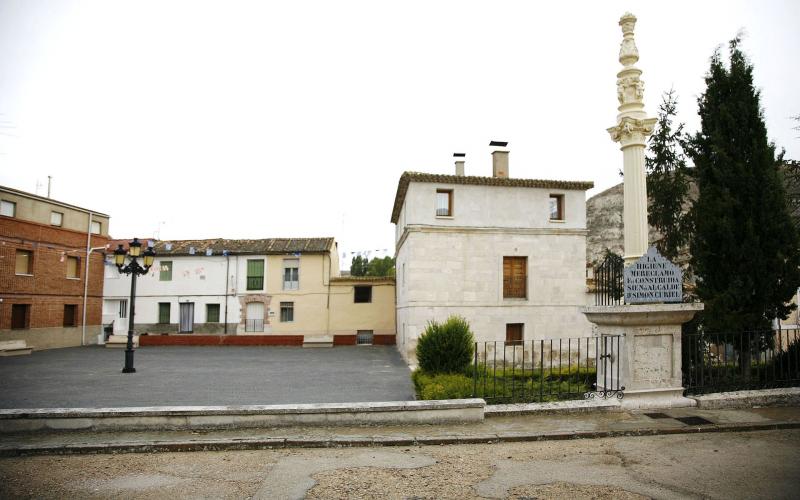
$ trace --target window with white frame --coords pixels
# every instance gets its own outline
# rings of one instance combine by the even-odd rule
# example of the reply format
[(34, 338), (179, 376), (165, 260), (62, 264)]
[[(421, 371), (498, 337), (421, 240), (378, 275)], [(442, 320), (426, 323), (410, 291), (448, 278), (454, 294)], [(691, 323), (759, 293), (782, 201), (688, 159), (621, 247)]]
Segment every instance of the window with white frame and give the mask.
[(283, 264), (283, 290), (295, 290), (299, 289), (299, 259), (284, 259)]
[(5, 200), (1, 200), (0, 203), (0, 215), (11, 217), (15, 217), (16, 211), (16, 204), (17, 203)]
[(50, 220), (50, 224), (54, 226), (62, 226), (63, 220), (63, 213), (54, 211), (51, 212)]
[(94, 234), (100, 234), (101, 232), (101, 223), (98, 221), (92, 221), (91, 226), (91, 233)]
[(294, 322), (294, 302), (280, 302), (280, 322)]

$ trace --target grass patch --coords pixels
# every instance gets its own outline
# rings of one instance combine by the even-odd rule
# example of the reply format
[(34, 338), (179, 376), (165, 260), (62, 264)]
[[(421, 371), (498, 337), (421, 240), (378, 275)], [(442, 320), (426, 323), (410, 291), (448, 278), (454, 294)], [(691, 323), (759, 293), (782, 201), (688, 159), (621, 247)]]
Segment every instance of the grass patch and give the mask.
[(477, 379), (474, 378), (476, 371), (472, 365), (462, 373), (446, 374), (428, 374), (419, 369), (413, 371), (412, 378), (418, 399), (425, 400), (445, 399), (482, 398), (491, 404), (526, 402), (538, 402), (583, 399), (583, 394), (591, 390), (596, 380), (596, 370), (592, 368), (567, 368), (551, 370), (533, 370), (499, 366), (495, 367), (479, 364), (477, 368)]

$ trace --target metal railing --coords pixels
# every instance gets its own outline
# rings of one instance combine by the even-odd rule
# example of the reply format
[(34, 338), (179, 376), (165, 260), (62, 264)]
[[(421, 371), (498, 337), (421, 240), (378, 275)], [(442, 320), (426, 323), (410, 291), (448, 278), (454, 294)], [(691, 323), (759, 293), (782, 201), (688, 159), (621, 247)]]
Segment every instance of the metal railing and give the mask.
[(554, 401), (558, 400), (618, 397), (622, 399), (624, 389), (619, 382), (619, 354), (621, 350), (621, 336), (603, 336), (599, 337), (554, 339), (516, 342), (476, 342), (473, 366), (473, 397), (482, 397), (488, 404)]
[(687, 394), (694, 394), (779, 387), (800, 386), (800, 333), (796, 328), (787, 330), (750, 331), (727, 333), (703, 333), (683, 335), (682, 358), (683, 383)]
[(624, 284), (623, 280), (624, 274), (624, 259), (616, 254), (608, 253), (604, 260), (594, 268), (595, 294), (595, 305), (617, 305), (621, 304), (624, 293)]
[(263, 276), (257, 276), (253, 277), (247, 277), (246, 290), (263, 290)]
[(246, 319), (245, 330), (247, 332), (264, 332), (264, 319)]

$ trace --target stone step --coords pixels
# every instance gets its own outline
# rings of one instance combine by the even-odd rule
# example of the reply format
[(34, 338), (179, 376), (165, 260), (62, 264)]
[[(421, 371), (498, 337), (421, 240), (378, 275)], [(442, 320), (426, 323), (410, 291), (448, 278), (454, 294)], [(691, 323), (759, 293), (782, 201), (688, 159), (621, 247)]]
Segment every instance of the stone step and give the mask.
[[(105, 343), (105, 348), (127, 348), (127, 335), (111, 335)], [(134, 334), (133, 339), (133, 347), (135, 348), (139, 347), (139, 336)]]
[(9, 340), (7, 341), (0, 341), (0, 356), (7, 356), (28, 355), (32, 353), (32, 348), (28, 346), (25, 340)]
[(314, 348), (320, 347), (325, 348), (329, 348), (333, 347), (333, 343), (334, 341), (333, 336), (315, 336), (313, 337), (304, 337), (303, 347)]

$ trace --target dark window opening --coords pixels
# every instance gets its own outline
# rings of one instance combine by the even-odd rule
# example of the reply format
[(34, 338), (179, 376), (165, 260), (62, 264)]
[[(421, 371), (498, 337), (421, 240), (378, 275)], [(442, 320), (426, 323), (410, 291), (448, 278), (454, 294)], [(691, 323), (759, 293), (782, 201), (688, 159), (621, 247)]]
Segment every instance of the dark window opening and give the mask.
[(370, 303), (372, 298), (372, 286), (354, 286), (354, 303)]
[(29, 328), (30, 310), (30, 304), (12, 304), (12, 314), (11, 329), (25, 329)]
[(70, 305), (64, 305), (63, 327), (73, 327), (77, 326), (77, 305), (68, 304)]

